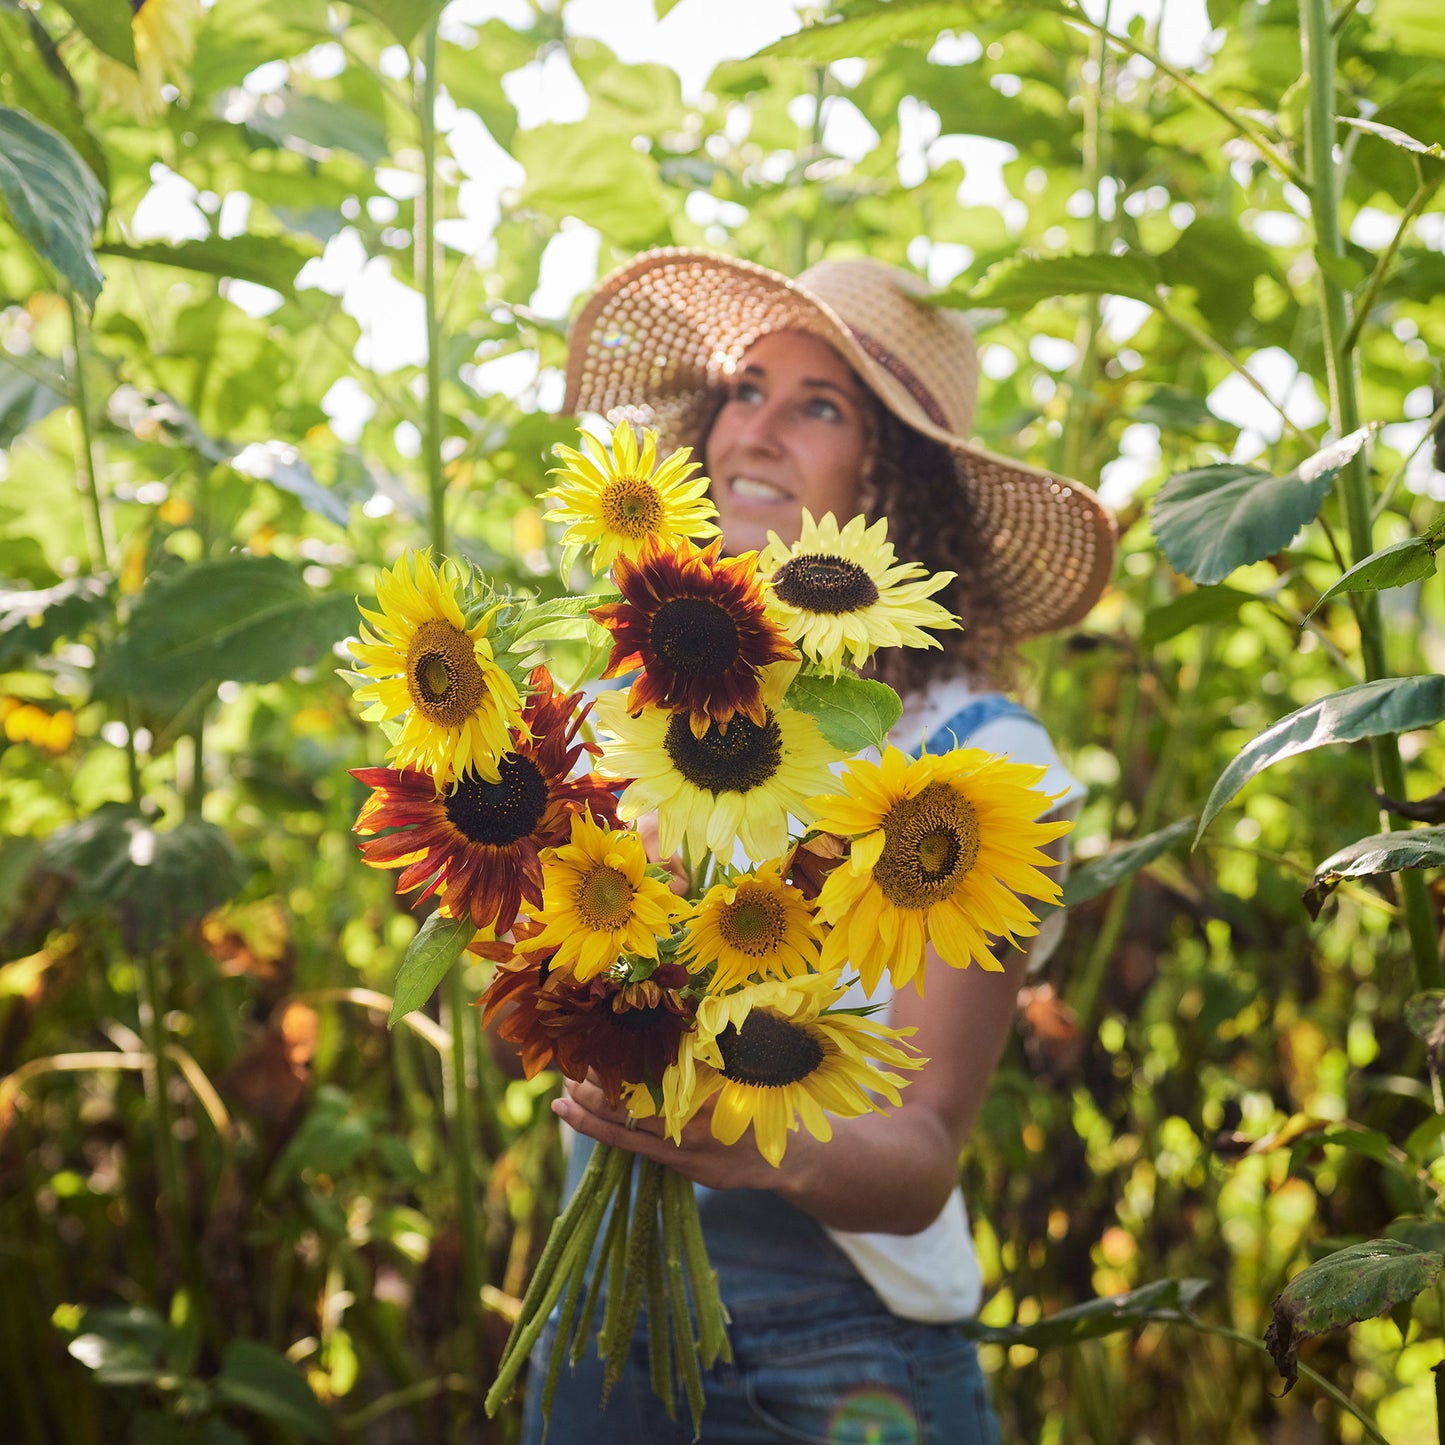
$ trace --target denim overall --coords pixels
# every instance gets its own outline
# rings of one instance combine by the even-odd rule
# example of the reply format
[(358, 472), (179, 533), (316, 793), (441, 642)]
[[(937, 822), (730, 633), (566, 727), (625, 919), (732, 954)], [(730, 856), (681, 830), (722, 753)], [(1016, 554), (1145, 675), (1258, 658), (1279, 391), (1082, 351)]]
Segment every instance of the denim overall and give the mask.
[[(703, 1373), (705, 1404), (701, 1438), (706, 1445), (771, 1445), (777, 1441), (805, 1445), (999, 1445), (1000, 1436), (974, 1346), (954, 1325), (920, 1323), (893, 1315), (816, 1220), (770, 1191), (695, 1188), (709, 1255), (727, 1311), (734, 1359)], [(683, 1445), (692, 1440), (691, 1422), (680, 1386), (676, 1388), (678, 1419), (673, 1422), (651, 1390), (645, 1327), (638, 1325), (622, 1376), (604, 1411), (600, 1406), (603, 1369), (592, 1342), (575, 1371), (564, 1362), (546, 1433), (547, 1445)], [(927, 751), (947, 751), (994, 717), (1029, 713), (997, 693), (975, 699), (928, 740)], [(523, 1445), (539, 1445), (543, 1438), (540, 1390), (557, 1329), (555, 1311), (533, 1352), (522, 1434)], [(565, 1195), (570, 1198), (589, 1159), (593, 1141), (578, 1135), (568, 1165)]]

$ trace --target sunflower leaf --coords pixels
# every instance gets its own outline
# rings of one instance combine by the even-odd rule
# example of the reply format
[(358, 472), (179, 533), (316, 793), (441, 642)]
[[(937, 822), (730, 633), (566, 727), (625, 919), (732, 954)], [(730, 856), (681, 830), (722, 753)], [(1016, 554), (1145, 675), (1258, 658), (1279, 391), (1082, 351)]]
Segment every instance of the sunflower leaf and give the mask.
[(885, 684), (844, 673), (836, 678), (801, 672), (785, 695), (784, 704), (813, 716), (828, 742), (847, 753), (854, 754), (867, 748), (883, 749), (888, 733), (901, 716), (902, 704), (896, 692)]
[(398, 973), (388, 1028), (392, 1028), (408, 1014), (424, 1006), (437, 986), (478, 932), (468, 915), (460, 919), (445, 918), (437, 911), (429, 917), (409, 944)]

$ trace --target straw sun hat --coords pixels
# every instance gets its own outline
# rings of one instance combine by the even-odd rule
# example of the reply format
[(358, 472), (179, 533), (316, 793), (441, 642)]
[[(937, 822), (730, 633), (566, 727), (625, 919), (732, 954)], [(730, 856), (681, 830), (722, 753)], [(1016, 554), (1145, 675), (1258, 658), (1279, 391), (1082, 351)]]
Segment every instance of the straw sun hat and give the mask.
[(1086, 615), (1109, 581), (1114, 555), (1114, 526), (1096, 496), (1085, 487), (983, 451), (967, 441), (977, 398), (978, 371), (975, 341), (958, 312), (916, 302), (928, 288), (905, 271), (867, 258), (820, 262), (792, 280), (758, 265), (702, 251), (667, 248), (645, 253), (607, 277), (587, 302), (571, 333), (564, 408), (658, 427), (668, 447), (691, 441), (712, 397), (756, 339), (774, 331), (807, 331), (830, 344), (888, 409), (905, 424), (951, 449), (961, 484), (971, 496), (987, 552), (986, 568), (1009, 632), (1018, 639), (1077, 623)]

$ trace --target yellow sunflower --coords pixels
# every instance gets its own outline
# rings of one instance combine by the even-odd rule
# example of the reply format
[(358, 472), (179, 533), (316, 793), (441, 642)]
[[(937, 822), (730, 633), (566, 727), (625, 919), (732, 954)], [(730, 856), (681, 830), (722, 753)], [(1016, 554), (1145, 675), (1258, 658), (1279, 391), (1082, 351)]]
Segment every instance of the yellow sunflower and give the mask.
[(717, 535), (716, 509), (707, 498), (708, 478), (694, 475), (700, 464), (690, 461), (691, 448), (679, 448), (658, 464), (658, 431), (642, 430), (640, 452), (638, 434), (629, 423), (614, 428), (610, 450), (590, 433), (582, 432), (583, 452), (558, 444), (554, 452), (566, 464), (553, 472), (561, 481), (544, 495), (558, 504), (550, 514), (554, 520), (570, 524), (562, 540), (565, 563), (587, 546), (595, 546), (593, 574), (607, 570), (619, 555), (635, 562), (650, 538), (665, 546), (683, 537), (701, 539)]
[(700, 738), (693, 734), (688, 713), (647, 705), (630, 717), (627, 697), (618, 691), (600, 697), (594, 711), (604, 749), (595, 769), (603, 776), (631, 780), (619, 800), (618, 816), (629, 822), (653, 810), (659, 814), (659, 840), (663, 856), (672, 856), (685, 838), (696, 862), (707, 848), (726, 861), (738, 840), (754, 862), (777, 857), (787, 850), (789, 814), (805, 822), (814, 815), (808, 799), (835, 783), (830, 766), (847, 756), (826, 741), (812, 716), (780, 705), (779, 679), (794, 674), (796, 665), (782, 664), (765, 670), (765, 719), (762, 727), (741, 713), (734, 716), (724, 732), (713, 722)]
[(672, 922), (687, 915), (690, 906), (671, 892), (666, 884), (646, 874), (647, 858), (636, 833), (606, 831), (586, 812), (572, 816), (570, 842), (543, 854), (542, 932), (529, 940), (529, 951), (557, 950), (549, 966), (571, 968), (577, 981), (584, 983), (628, 954), (649, 958), (659, 957), (659, 938), (670, 932)]
[(853, 838), (849, 859), (830, 873), (818, 898), (818, 911), (833, 928), (823, 947), (822, 967), (856, 966), (870, 994), (886, 968), (898, 988), (917, 975), (920, 991), (926, 942), (931, 941), (947, 964), (964, 968), (975, 958), (986, 970), (1003, 968), (990, 951), (988, 934), (1014, 942), (1037, 932), (1037, 919), (1020, 895), (1057, 904), (1062, 894), (1058, 883), (1041, 869), (1053, 866), (1041, 846), (1069, 832), (1073, 823), (1035, 821), (1052, 799), (1036, 790), (1046, 769), (1012, 762), (981, 750), (967, 748), (913, 760), (889, 746), (878, 764), (856, 759), (843, 773), (843, 793), (813, 799), (819, 829)]
[(781, 879), (779, 860), (775, 860), (734, 881), (715, 884), (699, 902), (678, 957), (696, 972), (716, 964), (709, 990), (721, 993), (756, 977), (790, 978), (817, 968), (822, 931), (804, 895)]
[(375, 630), (361, 626), (361, 642), (350, 647), (368, 681), (356, 688), (357, 699), (371, 704), (362, 715), (369, 720), (405, 717), (401, 732), (387, 756), (400, 767), (420, 769), (432, 775), (438, 786), (470, 769), (489, 782), (499, 781), (498, 757), (514, 749), (508, 728), (522, 728), (520, 693), (514, 681), (496, 662), (487, 636), (492, 612), (468, 629), (457, 598), (457, 582), (448, 563), (438, 571), (427, 552), (406, 555), (376, 579), (380, 612), (360, 609)]
[[(850, 1117), (881, 1110), (876, 1094), (897, 1106), (905, 1079), (892, 1069), (917, 1070), (927, 1061), (900, 1043), (913, 1029), (895, 1029), (858, 1014), (824, 1012), (845, 993), (839, 969), (824, 973), (758, 983), (728, 994), (709, 994), (699, 1002), (696, 1029), (682, 1037), (677, 1061), (663, 1076), (663, 1112), (669, 1136), (678, 1139), (684, 1126), (713, 1094), (719, 1095), (712, 1117), (712, 1135), (727, 1144), (737, 1143), (751, 1123), (759, 1152), (774, 1166), (782, 1163), (789, 1133), (801, 1123), (817, 1140), (828, 1141), (832, 1134), (829, 1116)], [(649, 1112), (639, 1090), (630, 1105), (635, 1115)]]
[(817, 523), (805, 508), (801, 539), (790, 549), (772, 532), (759, 564), (762, 574), (771, 578), (770, 609), (787, 636), (811, 659), (834, 675), (842, 671), (847, 653), (858, 668), (880, 647), (939, 647), (938, 641), (921, 629), (956, 630), (959, 620), (929, 597), (955, 578), (952, 572), (929, 574), (920, 563), (897, 563), (893, 546), (887, 542), (887, 519), (869, 525), (858, 515), (840, 529), (830, 512)]

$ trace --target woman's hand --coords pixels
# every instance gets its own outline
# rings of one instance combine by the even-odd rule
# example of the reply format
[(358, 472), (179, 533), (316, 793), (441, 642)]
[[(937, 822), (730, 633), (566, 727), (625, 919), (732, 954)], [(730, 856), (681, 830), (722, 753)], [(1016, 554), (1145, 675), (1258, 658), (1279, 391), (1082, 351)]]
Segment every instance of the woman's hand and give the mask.
[(790, 1164), (813, 1140), (800, 1132), (790, 1136), (787, 1155), (778, 1169), (768, 1164), (757, 1151), (750, 1130), (735, 1144), (724, 1144), (712, 1136), (711, 1125), (715, 1100), (709, 1100), (682, 1132), (680, 1145), (666, 1138), (661, 1118), (639, 1119), (631, 1130), (627, 1126), (628, 1114), (624, 1105), (610, 1106), (602, 1089), (590, 1079), (584, 1083), (564, 1079), (565, 1095), (552, 1104), (553, 1111), (572, 1128), (604, 1144), (619, 1147), (662, 1163), (694, 1182), (713, 1189), (742, 1188), (781, 1189)]

